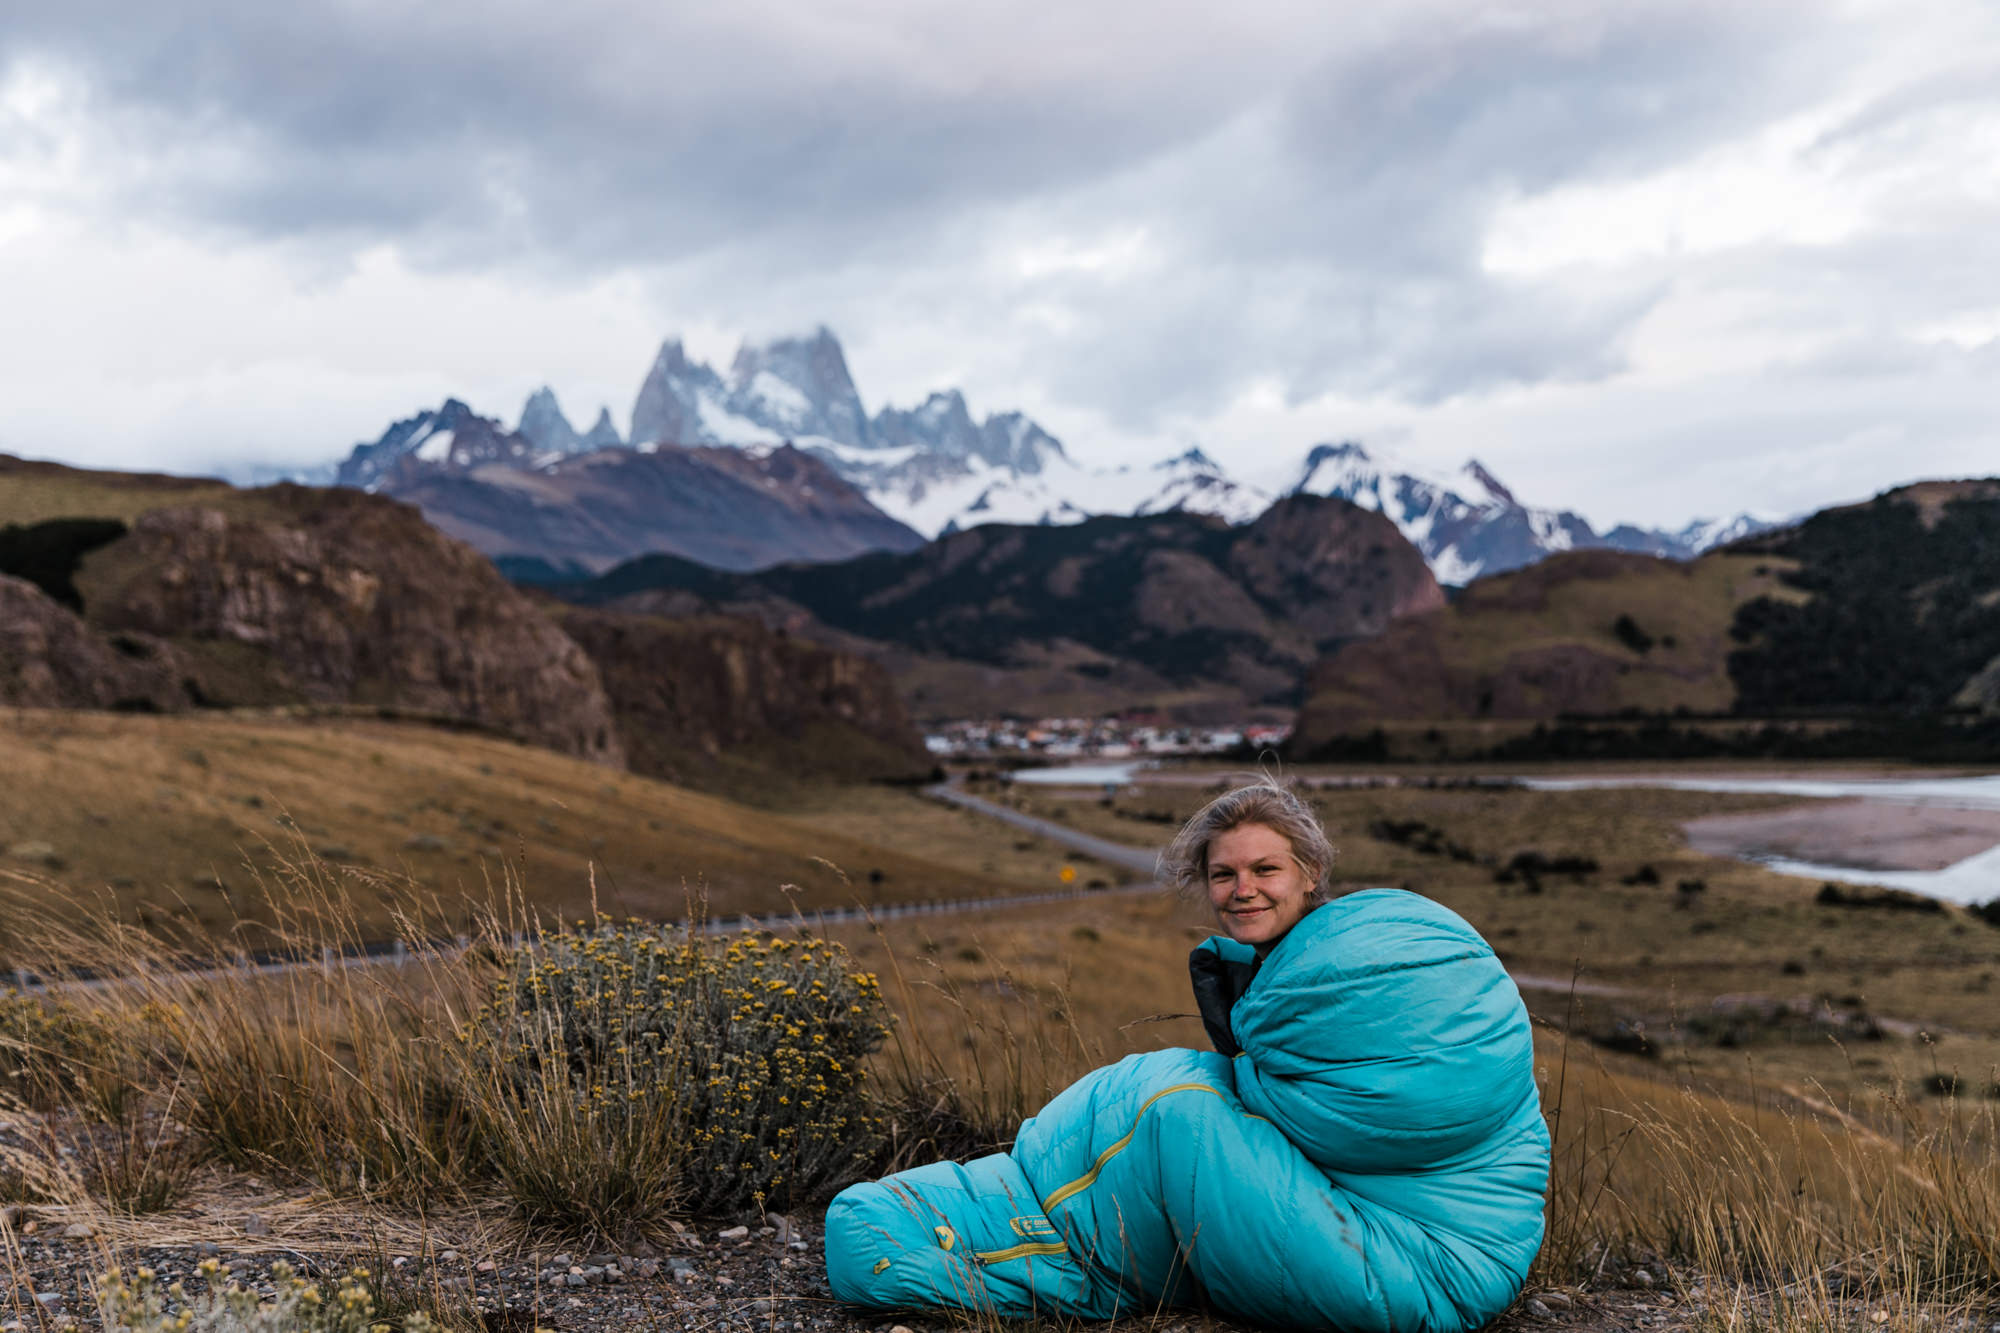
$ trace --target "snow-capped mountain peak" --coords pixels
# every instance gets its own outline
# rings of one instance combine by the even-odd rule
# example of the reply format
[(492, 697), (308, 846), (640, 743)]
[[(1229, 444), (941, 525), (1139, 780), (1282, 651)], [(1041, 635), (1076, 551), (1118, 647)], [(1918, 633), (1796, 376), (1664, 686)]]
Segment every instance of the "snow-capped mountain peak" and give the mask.
[(1503, 505), (1519, 505), (1513, 493), (1505, 486), (1477, 459), (1467, 461), (1461, 470), (1462, 474), (1470, 484), (1476, 497), (1487, 502)]
[(1775, 525), (1747, 514), (1729, 520), (1699, 521), (1675, 533), (1623, 524), (1601, 535), (1579, 514), (1524, 505), (1489, 469), (1475, 459), (1448, 476), (1406, 465), (1351, 443), (1317, 445), (1309, 452), (1294, 492), (1337, 496), (1382, 512), (1425, 554), (1440, 582), (1460, 586), (1478, 577), (1528, 565), (1554, 553), (1571, 549), (1608, 548), (1686, 559), (1720, 543)]
[(335, 472), (336, 484), (377, 491), (393, 469), (411, 466), (467, 469), (496, 462), (527, 469), (548, 456), (518, 432), (509, 431), (496, 420), (479, 416), (462, 401), (450, 397), (437, 411), (426, 411), (392, 424), (374, 444), (359, 444)]
[(524, 404), (516, 432), (529, 440), (537, 449), (566, 455), (577, 451), (580, 438), (562, 410), (552, 389), (544, 385), (532, 393)]
[[(1055, 436), (1018, 410), (977, 416), (960, 389), (939, 389), (914, 406), (866, 412), (837, 337), (823, 325), (804, 335), (741, 344), (726, 375), (689, 355), (680, 337), (664, 339), (642, 382), (632, 413), (631, 448), (649, 454), (668, 444), (730, 446), (762, 458), (788, 443), (818, 459), (889, 515), (928, 536), (982, 522), (1069, 523), (1099, 514), (1204, 513), (1242, 524), (1258, 516), (1276, 497), (1234, 479), (1216, 458), (1193, 442), (1156, 463), (1104, 468), (1077, 463)], [(1603, 546), (1683, 558), (1773, 525), (1750, 515), (1697, 521), (1673, 532), (1622, 525), (1600, 535), (1578, 513), (1527, 506), (1476, 458), (1453, 470), (1427, 468), (1351, 440), (1312, 446), (1288, 493), (1334, 496), (1385, 514), (1424, 553), (1439, 581), (1453, 585), (1534, 562), (1555, 551)], [(341, 483), (375, 489), (393, 468), (475, 468), (493, 462), (524, 469), (553, 469), (564, 457), (619, 447), (622, 442), (607, 409), (579, 436), (546, 386), (528, 397), (515, 432), (477, 414), (457, 399), (391, 426), (376, 443), (359, 445), (338, 470)]]
[(823, 324), (807, 336), (778, 339), (762, 345), (742, 344), (731, 366), (727, 406), (732, 413), (788, 437), (817, 436), (857, 448), (867, 444), (868, 420), (838, 340)]

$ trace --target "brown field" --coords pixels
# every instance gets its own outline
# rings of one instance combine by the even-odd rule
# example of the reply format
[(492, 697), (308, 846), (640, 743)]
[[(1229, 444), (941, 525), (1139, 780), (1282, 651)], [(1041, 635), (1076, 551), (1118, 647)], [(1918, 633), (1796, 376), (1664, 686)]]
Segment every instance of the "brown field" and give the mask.
[[(1489, 934), (1523, 976), (1545, 970), (1556, 987), (1528, 989), (1540, 1026), (1536, 1072), (1556, 1143), (1547, 1243), (1528, 1293), (1574, 1301), (1572, 1330), (1629, 1327), (1631, 1313), (1702, 1333), (1863, 1327), (1913, 1333), (1984, 1326), (2000, 1275), (1994, 1101), (1983, 1094), (2000, 1042), (1982, 976), (2000, 962), (2000, 933), (1959, 914), (1818, 908), (1799, 884), (1687, 851), (1677, 821), (1771, 801), (1675, 793), (1369, 788), (1317, 791), (1353, 883), (1407, 884), (1453, 905)], [(67, 1001), (102, 1019), (71, 1039), (132, 1044), (116, 1061), (86, 1045), (109, 1074), (171, 1056), (186, 1092), (134, 1094), (141, 1119), (167, 1095), (233, 1109), (187, 1121), (185, 1151), (206, 1154), (201, 1198), (271, 1209), (290, 1243), (346, 1255), (366, 1233), (374, 1244), (494, 1252), (583, 1243), (608, 1219), (572, 1208), (570, 1177), (608, 1189), (630, 1174), (617, 1147), (540, 1113), (570, 1106), (478, 1080), (452, 1043), (413, 1039), (487, 991), (498, 949), (417, 951), (423, 965), (188, 979), (147, 964), (150, 946), (127, 934), (111, 942), (137, 986), (74, 989)], [(489, 740), (377, 723), (212, 719), (14, 718), (3, 734), (8, 771), (39, 762), (3, 817), (88, 799), (82, 834), (143, 849), (177, 829), (277, 817), (241, 799), (260, 781), (329, 821), (323, 832), (361, 839), (372, 825), (452, 840), (469, 805), (503, 812), (531, 901), (573, 901), (591, 837), (646, 826), (663, 854), (733, 864), (746, 898), (825, 853), (849, 859), (891, 844), (941, 886), (1037, 887), (1065, 860), (1057, 847), (904, 791), (824, 790), (778, 816)], [(992, 1149), (1076, 1075), (1127, 1052), (1203, 1042), (1187, 993), (1185, 952), (1209, 931), (1203, 909), (1161, 894), (1106, 893), (1060, 903), (836, 927), (861, 966), (879, 973), (897, 1031), (871, 1065), (885, 1142), (879, 1168)], [(92, 1166), (28, 1187), (45, 1223), (90, 1222), (107, 1266), (135, 1248), (241, 1238), (183, 1207), (130, 1217), (103, 1197), (128, 1159), (116, 1145)], [(1731, 990), (1766, 996), (1829, 994), (1858, 976), (1873, 1014), (1911, 1021), (1869, 1041), (1761, 1029), (1724, 1046), (1691, 1022)], [(1206, 797), (1202, 786), (1158, 783), (1114, 802), (1021, 789), (997, 795), (1138, 845), (1160, 834)], [(372, 878), (308, 856), (271, 882), (325, 894), (335, 911), (292, 919), (306, 944), (331, 921), (373, 911)], [(1501, 885), (1481, 862), (1527, 849), (1596, 857), (1597, 872)], [(490, 1177), (509, 1151), (532, 1165), (558, 1159), (567, 1173), (559, 1200)], [(1589, 1041), (1622, 1017), (1672, 1028), (1662, 1054), (1619, 1053)], [(1369, 835), (1371, 821), (1416, 821), (1474, 861)], [(670, 1245), (674, 1179), (648, 1171), (647, 1233)], [(668, 1125), (658, 1146), (674, 1172), (703, 1169), (701, 1153)], [(458, 1086), (476, 1115), (437, 1121), (436, 1087)], [(1967, 1078), (1957, 1099), (1929, 1095), (1922, 1080), (1955, 1067)], [(86, 1080), (58, 1121), (77, 1124), (105, 1090)], [(44, 911), (40, 937), (59, 953), (68, 924)], [(377, 843), (384, 887), (396, 885), (394, 841)], [(187, 1200), (189, 1184), (160, 1179), (161, 1198)], [(1661, 884), (1620, 884), (1643, 863)], [(1541, 1326), (1524, 1308), (1501, 1326)]]
[[(443, 903), (487, 897), (489, 886), (511, 873), (539, 908), (575, 913), (595, 899), (608, 911), (664, 918), (684, 916), (690, 891), (704, 890), (715, 913), (786, 908), (790, 884), (801, 908), (1023, 892), (1053, 883), (1055, 853), (1011, 850), (1011, 840), (990, 853), (970, 854), (955, 815), (905, 792), (827, 792), (803, 819), (751, 807), (506, 741), (412, 723), (213, 714), (161, 717), (12, 710), (0, 713), (0, 769), (9, 779), (0, 812), (0, 873), (24, 893), (47, 881), (87, 892), (129, 920), (171, 914), (223, 929), (254, 909), (253, 879), (280, 854), (309, 850), (325, 860), (409, 877)], [(902, 811), (890, 838), (877, 831), (878, 812)], [(385, 904), (369, 924), (386, 926)]]

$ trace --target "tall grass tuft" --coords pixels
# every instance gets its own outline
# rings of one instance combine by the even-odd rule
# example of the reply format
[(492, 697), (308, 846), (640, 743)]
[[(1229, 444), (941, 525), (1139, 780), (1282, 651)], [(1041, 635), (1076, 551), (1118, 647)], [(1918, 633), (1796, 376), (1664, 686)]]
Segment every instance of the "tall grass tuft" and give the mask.
[(1856, 1302), (1899, 1322), (1976, 1310), (2000, 1297), (2000, 1127), (1992, 1104), (1947, 1103), (1941, 1110), (1922, 1109), (1887, 1091), (1866, 1108), (1839, 1108), (1816, 1089), (1762, 1086), (1746, 1101), (1647, 1075), (1608, 1069), (1583, 1047), (1558, 1036), (1544, 1045), (1545, 1106), (1556, 1137), (1547, 1241), (1532, 1282), (1582, 1287), (1641, 1262), (1662, 1264), (1703, 1285), (1703, 1315), (1720, 1326), (1759, 1321), (1778, 1328), (1851, 1325)]
[(885, 1173), (940, 1159), (961, 1160), (1009, 1148), (1021, 1123), (1076, 1078), (1107, 1061), (1105, 1053), (1078, 1030), (1066, 986), (1040, 987), (1024, 982), (1002, 969), (992, 977), (968, 982), (926, 955), (907, 962), (890, 951), (887, 966), (895, 987), (897, 1020), (876, 1063), (876, 1095), (884, 1131), (878, 1169)]

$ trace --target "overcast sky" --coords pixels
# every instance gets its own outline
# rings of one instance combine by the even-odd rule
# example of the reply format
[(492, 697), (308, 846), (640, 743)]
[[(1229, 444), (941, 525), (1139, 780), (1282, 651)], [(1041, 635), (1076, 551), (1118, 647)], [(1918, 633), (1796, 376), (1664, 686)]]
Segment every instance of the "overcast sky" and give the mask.
[(1358, 4), (1102, 0), (984, 6), (898, 0), (598, 0), (409, 4), (393, 0), (17, 0), (0, 8), (0, 450), (91, 465), (182, 470), (327, 460), (450, 393), (512, 423), (528, 391), (548, 382), (580, 428), (606, 403), (623, 429), (642, 374), (666, 334), (723, 363), (741, 338), (829, 324), (871, 409), (960, 385), (976, 411), (1026, 409), (1088, 463), (1145, 460), (1193, 440), (1248, 478), (1285, 482), (1314, 441), (1352, 439), (1440, 468), (1477, 456), (1527, 501), (1655, 524), (1744, 508), (1787, 514), (1923, 476), (2000, 474), (2000, 7), (1976, 0)]

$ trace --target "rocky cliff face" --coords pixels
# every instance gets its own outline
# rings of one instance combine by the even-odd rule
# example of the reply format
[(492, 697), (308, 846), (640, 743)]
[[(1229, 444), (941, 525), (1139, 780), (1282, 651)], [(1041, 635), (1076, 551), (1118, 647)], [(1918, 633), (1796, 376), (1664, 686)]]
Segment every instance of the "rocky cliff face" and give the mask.
[(78, 580), (88, 619), (103, 631), (168, 639), (186, 660), (204, 702), (216, 703), (308, 702), (381, 704), (463, 718), (565, 753), (619, 765), (622, 753), (596, 666), (478, 553), (437, 533), (410, 507), (351, 491), (280, 486), (259, 494), (256, 515), (201, 507), (162, 509), (139, 517), (130, 534), (89, 557)]
[(0, 703), (10, 707), (112, 709), (139, 711), (172, 711), (189, 706), (190, 698), (183, 684), (183, 668), (170, 648), (156, 639), (124, 634), (114, 639), (95, 632), (80, 617), (25, 580), (0, 573)]
[(885, 672), (871, 661), (768, 629), (755, 621), (716, 614), (675, 618), (570, 608), (561, 615), (560, 625), (593, 659), (601, 672), (632, 770), (697, 787), (718, 786), (716, 761), (728, 754), (774, 765), (789, 774), (857, 780), (920, 778), (933, 767)]

